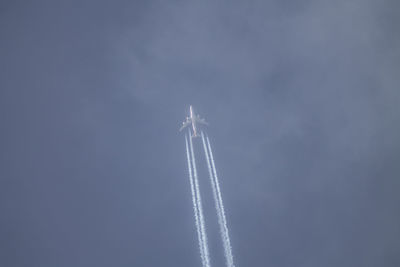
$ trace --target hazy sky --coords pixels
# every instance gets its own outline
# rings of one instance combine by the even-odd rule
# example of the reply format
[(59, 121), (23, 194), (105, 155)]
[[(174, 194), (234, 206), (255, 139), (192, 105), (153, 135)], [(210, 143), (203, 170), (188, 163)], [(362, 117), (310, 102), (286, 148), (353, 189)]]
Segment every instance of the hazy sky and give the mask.
[[(49, 1), (4, 1), (0, 2), (0, 266), (14, 267), (191, 266), (201, 266), (192, 208), (183, 135), (177, 131), (191, 104), (211, 124), (207, 130), (212, 143), (228, 221), (236, 267), (309, 267), (400, 266), (400, 21), (398, 1), (347, 0), (297, 1), (282, 0), (260, 1)], [(213, 266), (223, 266), (221, 243), (200, 143), (195, 140)]]

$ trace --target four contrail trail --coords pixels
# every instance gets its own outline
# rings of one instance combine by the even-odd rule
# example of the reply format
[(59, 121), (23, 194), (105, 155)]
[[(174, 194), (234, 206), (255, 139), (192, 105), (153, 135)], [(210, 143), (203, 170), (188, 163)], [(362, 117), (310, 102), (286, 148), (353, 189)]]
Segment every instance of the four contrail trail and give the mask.
[[(200, 253), (203, 267), (206, 267), (205, 259), (204, 258), (203, 243), (201, 231), (199, 221), (198, 210), (197, 203), (197, 199), (194, 188), (194, 184), (193, 180), (191, 164), (191, 158), (189, 152), (189, 147), (187, 137), (185, 134), (186, 151), (187, 155), (188, 168), (192, 198), (194, 213), (196, 227), (198, 238)], [(190, 134), (189, 137), (190, 139)]]
[[(202, 205), (197, 171), (196, 166), (195, 156), (192, 138), (198, 137), (197, 124), (203, 124), (208, 125), (208, 123), (198, 115), (194, 113), (192, 106), (190, 106), (190, 115), (182, 124), (180, 131), (189, 126), (190, 125), (193, 130), (193, 136), (190, 129), (188, 129), (188, 134), (185, 135), (185, 140), (188, 166), (190, 183), (196, 227), (198, 237), (200, 254), (203, 267), (210, 267), (210, 262), (209, 251)], [(223, 202), (214, 160), (208, 135), (201, 132), (201, 137), (210, 178), (218, 221), (227, 267), (234, 267), (232, 251), (227, 224)]]

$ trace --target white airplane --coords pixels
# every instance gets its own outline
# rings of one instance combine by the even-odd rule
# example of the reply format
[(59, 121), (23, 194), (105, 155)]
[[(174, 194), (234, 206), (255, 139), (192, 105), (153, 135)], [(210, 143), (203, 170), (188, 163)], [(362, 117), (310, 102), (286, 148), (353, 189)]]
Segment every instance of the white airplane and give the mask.
[(193, 111), (193, 109), (191, 105), (190, 107), (190, 117), (186, 117), (186, 121), (184, 121), (182, 127), (178, 130), (181, 131), (189, 125), (191, 124), (192, 125), (193, 133), (192, 137), (198, 137), (199, 135), (198, 136), (197, 130), (196, 123), (207, 125), (209, 124), (204, 120), (206, 119), (201, 119), (199, 115), (196, 116)]

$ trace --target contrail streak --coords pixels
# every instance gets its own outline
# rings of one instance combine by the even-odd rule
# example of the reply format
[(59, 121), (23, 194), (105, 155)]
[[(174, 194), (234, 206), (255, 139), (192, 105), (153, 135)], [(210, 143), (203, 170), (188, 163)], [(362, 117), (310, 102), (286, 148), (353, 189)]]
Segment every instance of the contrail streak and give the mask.
[(219, 184), (219, 182), (214, 161), (210, 143), (209, 139), (207, 134), (206, 138), (212, 166), (214, 176), (215, 184), (216, 189), (218, 197), (218, 201), (220, 209), (221, 218), (224, 230), (224, 247), (226, 255), (226, 258), (228, 267), (234, 267), (233, 257), (232, 252), (227, 224), (224, 208), (220, 189)]
[(189, 147), (187, 137), (187, 135), (185, 135), (186, 150), (187, 156), (188, 167), (190, 183), (192, 198), (194, 213), (196, 227), (198, 238), (200, 253), (202, 263), (203, 267), (207, 267), (204, 257), (203, 244), (200, 226), (199, 223), (198, 211), (196, 194), (195, 194), (193, 178), (192, 174), (191, 161), (189, 151)]
[(208, 168), (210, 180), (212, 188), (215, 205), (216, 210), (218, 219), (218, 225), (219, 223), (221, 237), (223, 244), (224, 249), (224, 253), (227, 264), (227, 266), (233, 266), (231, 265), (230, 264), (230, 259), (229, 244), (227, 240), (227, 233), (226, 233), (223, 221), (223, 216), (221, 211), (220, 202), (218, 197), (218, 193), (217, 193), (215, 180), (208, 152), (208, 149), (205, 140), (203, 132), (201, 132), (202, 141)]
[(191, 131), (189, 129), (189, 141), (192, 159), (194, 182), (195, 190), (197, 198), (197, 205), (199, 217), (200, 227), (203, 244), (204, 259), (205, 261), (206, 266), (209, 267), (210, 265), (209, 253), (208, 246), (207, 238), (205, 228), (204, 218), (203, 213), (201, 199), (200, 191), (199, 187), (198, 178), (195, 160), (195, 156), (193, 146), (191, 135)]

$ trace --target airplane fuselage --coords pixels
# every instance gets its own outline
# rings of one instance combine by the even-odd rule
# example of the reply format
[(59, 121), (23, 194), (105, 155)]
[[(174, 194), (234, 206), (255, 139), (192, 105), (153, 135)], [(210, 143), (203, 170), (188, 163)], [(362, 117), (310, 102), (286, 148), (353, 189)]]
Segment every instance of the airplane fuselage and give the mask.
[(192, 106), (190, 106), (190, 117), (192, 125), (193, 133), (193, 137), (197, 137), (196, 119), (194, 114)]

